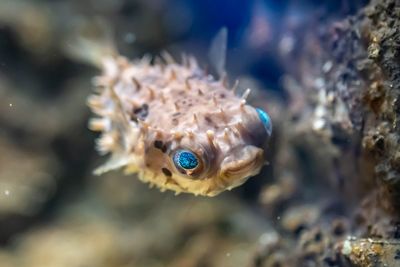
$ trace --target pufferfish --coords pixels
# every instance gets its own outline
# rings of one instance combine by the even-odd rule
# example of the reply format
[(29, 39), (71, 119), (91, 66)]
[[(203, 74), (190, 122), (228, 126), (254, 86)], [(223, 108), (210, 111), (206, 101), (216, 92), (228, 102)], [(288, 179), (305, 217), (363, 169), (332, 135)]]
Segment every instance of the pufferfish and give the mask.
[(218, 80), (201, 68), (194, 57), (190, 56), (183, 57), (182, 62), (178, 63), (166, 52), (156, 61), (147, 57), (131, 61), (116, 53), (102, 56), (99, 60), (102, 71), (101, 77), (94, 77), (95, 93), (88, 98), (88, 105), (97, 116), (89, 120), (89, 129), (102, 133), (97, 141), (97, 149), (102, 154), (110, 154), (110, 159), (95, 171), (96, 175), (123, 167), (125, 174), (137, 174), (141, 181), (157, 186), (161, 191), (172, 190), (177, 194), (183, 192), (206, 196), (214, 196), (225, 190), (229, 190), (242, 184), (250, 177), (257, 174), (265, 163), (266, 145), (272, 131), (271, 119), (265, 111), (247, 104), (246, 100), (248, 89), (240, 98), (229, 88), (223, 74)]

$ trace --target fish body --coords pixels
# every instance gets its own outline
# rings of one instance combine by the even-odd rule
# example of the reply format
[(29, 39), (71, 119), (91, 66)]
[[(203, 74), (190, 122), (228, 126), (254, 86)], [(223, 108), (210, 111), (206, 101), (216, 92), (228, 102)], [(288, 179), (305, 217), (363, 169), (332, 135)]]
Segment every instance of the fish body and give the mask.
[(223, 191), (243, 184), (248, 178), (257, 174), (265, 162), (265, 152), (264, 145), (271, 134), (272, 128), (269, 116), (263, 111), (246, 104), (245, 96), (240, 98), (227, 86), (224, 78), (216, 79), (201, 69), (193, 57), (185, 57), (181, 63), (176, 63), (170, 55), (164, 54), (163, 60), (152, 62), (147, 57), (132, 62), (121, 56), (110, 56), (102, 59), (102, 75), (94, 79), (95, 93), (88, 98), (88, 104), (97, 117), (90, 120), (89, 126), (92, 130), (101, 132), (97, 145), (98, 151), (103, 154), (110, 154), (110, 159), (94, 172), (98, 174), (123, 167), (126, 174), (137, 173), (140, 180), (158, 187), (162, 190), (172, 190), (178, 193), (185, 192), (197, 195), (214, 196)]

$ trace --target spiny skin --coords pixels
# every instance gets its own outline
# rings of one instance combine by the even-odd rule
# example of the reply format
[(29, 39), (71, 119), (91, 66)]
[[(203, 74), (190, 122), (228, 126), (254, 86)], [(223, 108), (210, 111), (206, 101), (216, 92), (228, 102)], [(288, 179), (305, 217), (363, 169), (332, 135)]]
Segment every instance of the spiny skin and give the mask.
[[(164, 55), (165, 62), (151, 64), (148, 58), (132, 62), (122, 57), (111, 57), (103, 60), (103, 75), (94, 79), (97, 93), (89, 97), (88, 103), (94, 113), (101, 117), (90, 120), (90, 129), (103, 132), (98, 141), (98, 149), (102, 154), (111, 153), (111, 158), (107, 163), (95, 171), (97, 174), (123, 167), (126, 173), (138, 173), (140, 180), (157, 186), (163, 191), (167, 189), (177, 193), (185, 192), (197, 195), (214, 196), (223, 191), (240, 185), (259, 172), (264, 163), (264, 145), (269, 136), (258, 116), (256, 109), (246, 104), (244, 99), (238, 97), (226, 87), (223, 80), (216, 80), (199, 68), (193, 57), (185, 58), (182, 64), (175, 63), (170, 56)], [(199, 160), (199, 165), (195, 170), (183, 171), (177, 167), (173, 160), (175, 152), (183, 148), (194, 153)]]

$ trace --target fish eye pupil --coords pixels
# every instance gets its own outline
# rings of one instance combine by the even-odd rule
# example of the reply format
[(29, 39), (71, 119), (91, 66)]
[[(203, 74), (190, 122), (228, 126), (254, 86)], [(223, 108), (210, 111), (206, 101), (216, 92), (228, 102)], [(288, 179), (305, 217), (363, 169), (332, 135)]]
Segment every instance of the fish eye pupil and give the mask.
[(187, 150), (179, 150), (174, 156), (174, 163), (179, 167), (187, 170), (196, 168), (198, 166), (199, 162), (195, 154), (194, 153)]
[(256, 110), (258, 114), (259, 118), (261, 121), (264, 127), (268, 134), (269, 135), (273, 134), (272, 133), (272, 122), (268, 114), (263, 110), (259, 108), (256, 108)]

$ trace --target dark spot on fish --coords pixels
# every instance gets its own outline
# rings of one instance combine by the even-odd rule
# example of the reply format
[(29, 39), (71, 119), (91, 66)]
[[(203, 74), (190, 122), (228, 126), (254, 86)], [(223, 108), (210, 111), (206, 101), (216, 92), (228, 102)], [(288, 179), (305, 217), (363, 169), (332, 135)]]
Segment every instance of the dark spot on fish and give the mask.
[(163, 142), (160, 140), (155, 140), (154, 143), (154, 147), (161, 150), (163, 146)]
[(156, 148), (162, 151), (162, 153), (166, 153), (168, 149), (168, 145), (166, 144), (162, 144), (164, 143), (160, 140), (155, 140), (153, 144), (155, 148)]
[(176, 117), (182, 114), (179, 112), (177, 112), (172, 114), (173, 117)]
[(168, 177), (171, 177), (172, 175), (171, 171), (170, 170), (166, 168), (163, 168), (161, 169), (164, 175)]
[(131, 116), (132, 120), (137, 121), (138, 119), (143, 120), (147, 117), (149, 112), (149, 108), (148, 104), (145, 103), (139, 107), (133, 109), (133, 114)]
[(220, 98), (225, 98), (227, 96), (223, 93), (221, 93), (220, 96)]
[(179, 121), (177, 118), (173, 118), (172, 121), (173, 126), (174, 125), (178, 125)]
[(166, 153), (171, 144), (171, 142), (169, 141), (167, 142), (162, 146), (161, 151), (164, 153)]
[(168, 148), (166, 145), (163, 145), (161, 149), (162, 152), (165, 153), (166, 153), (166, 152)]
[(213, 121), (211, 120), (212, 119), (206, 116), (204, 117), (207, 123), (211, 124)]

